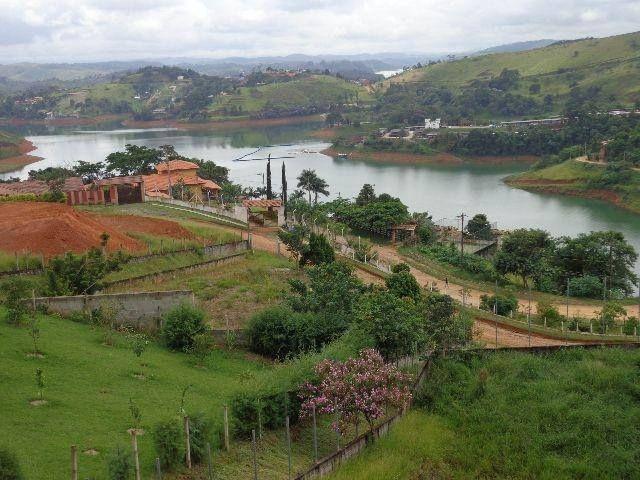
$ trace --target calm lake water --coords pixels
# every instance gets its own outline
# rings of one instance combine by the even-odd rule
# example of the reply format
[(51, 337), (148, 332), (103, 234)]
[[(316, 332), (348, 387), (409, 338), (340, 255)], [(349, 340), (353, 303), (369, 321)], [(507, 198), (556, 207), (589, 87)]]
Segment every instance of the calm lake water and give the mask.
[[(312, 168), (330, 184), (331, 197), (354, 197), (364, 183), (373, 183), (378, 193), (386, 192), (398, 196), (414, 211), (429, 211), (435, 219), (447, 219), (450, 223), (461, 212), (471, 215), (482, 212), (501, 228), (534, 227), (546, 229), (554, 235), (575, 234), (597, 230), (620, 230), (640, 253), (640, 215), (636, 215), (600, 201), (526, 192), (506, 186), (501, 179), (524, 168), (519, 166), (454, 166), (394, 165), (334, 158), (318, 153), (329, 145), (308, 136), (319, 124), (304, 123), (295, 125), (222, 131), (185, 131), (165, 129), (125, 129), (114, 127), (98, 130), (40, 127), (20, 130), (38, 149), (32, 153), (45, 159), (6, 176), (27, 177), (29, 169), (69, 165), (79, 160), (94, 162), (103, 160), (111, 152), (122, 149), (128, 143), (153, 147), (171, 143), (182, 155), (212, 160), (230, 169), (230, 178), (246, 186), (261, 186), (267, 154), (271, 153), (274, 190), (280, 189), (280, 164), (285, 161), (290, 192), (295, 186), (295, 179), (303, 169)], [(248, 154), (245, 161), (233, 161)]]

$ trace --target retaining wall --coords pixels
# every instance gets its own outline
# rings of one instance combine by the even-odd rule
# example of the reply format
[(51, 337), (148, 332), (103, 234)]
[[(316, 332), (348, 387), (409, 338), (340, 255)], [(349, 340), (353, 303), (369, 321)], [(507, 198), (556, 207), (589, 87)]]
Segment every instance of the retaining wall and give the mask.
[(36, 307), (45, 307), (50, 311), (64, 315), (68, 315), (75, 312), (90, 312), (101, 307), (109, 307), (115, 310), (114, 321), (116, 326), (128, 326), (139, 330), (151, 332), (157, 331), (161, 327), (162, 316), (176, 306), (184, 302), (195, 303), (193, 291), (183, 290), (185, 291), (167, 291), (124, 293), (50, 297), (38, 297), (28, 301)]

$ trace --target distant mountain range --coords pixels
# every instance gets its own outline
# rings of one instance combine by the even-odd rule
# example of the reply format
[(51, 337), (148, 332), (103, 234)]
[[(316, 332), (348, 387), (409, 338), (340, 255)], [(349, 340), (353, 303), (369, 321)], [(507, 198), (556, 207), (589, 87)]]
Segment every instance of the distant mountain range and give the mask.
[[(441, 60), (447, 57), (447, 52), (419, 53), (384, 52), (382, 53), (339, 55), (330, 54), (320, 55), (292, 54), (285, 56), (247, 57), (230, 57), (221, 59), (172, 57), (129, 61), (111, 61), (84, 63), (20, 63), (0, 65), (0, 89), (7, 91), (16, 91), (35, 83), (58, 82), (67, 82), (94, 83), (113, 74), (136, 70), (142, 67), (167, 65), (193, 69), (204, 74), (223, 76), (237, 76), (257, 69), (272, 68), (305, 68), (313, 70), (328, 70), (334, 73), (339, 73), (347, 78), (366, 78), (373, 80), (377, 71), (402, 69), (419, 63), (425, 64), (433, 60)], [(555, 40), (543, 40), (520, 42), (493, 47), (470, 54), (474, 56), (502, 52), (514, 52), (543, 47), (555, 42)]]

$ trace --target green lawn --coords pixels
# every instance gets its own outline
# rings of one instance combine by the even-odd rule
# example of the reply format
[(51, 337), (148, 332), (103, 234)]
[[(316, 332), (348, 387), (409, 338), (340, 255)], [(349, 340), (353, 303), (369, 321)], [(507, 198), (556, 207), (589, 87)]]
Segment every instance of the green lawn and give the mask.
[(573, 349), (545, 355), (514, 353), (486, 354), (459, 360), (453, 358), (437, 362), (419, 398), (422, 407), (405, 418), (393, 428), (391, 434), (369, 449), (361, 456), (341, 467), (330, 479), (445, 479), (499, 478), (520, 479), (597, 479), (638, 478), (640, 474), (640, 458), (637, 447), (640, 436), (640, 391), (637, 380), (640, 351), (615, 349), (584, 350)]

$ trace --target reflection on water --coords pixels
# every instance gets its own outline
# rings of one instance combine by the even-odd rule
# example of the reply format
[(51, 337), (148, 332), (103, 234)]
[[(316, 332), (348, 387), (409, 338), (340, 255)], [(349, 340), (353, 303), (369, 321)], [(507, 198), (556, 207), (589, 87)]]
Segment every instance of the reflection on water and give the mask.
[(280, 169), (282, 161), (286, 162), (289, 189), (295, 188), (295, 179), (303, 169), (315, 169), (330, 185), (331, 196), (355, 197), (363, 183), (374, 183), (376, 191), (397, 195), (414, 211), (428, 211), (437, 219), (454, 217), (463, 211), (468, 214), (485, 213), (502, 228), (535, 227), (546, 229), (554, 235), (560, 235), (608, 229), (622, 231), (640, 252), (640, 216), (631, 213), (600, 201), (552, 195), (542, 195), (508, 187), (501, 179), (524, 168), (514, 165), (488, 166), (466, 165), (459, 166), (395, 165), (328, 157), (319, 153), (327, 144), (310, 138), (309, 134), (319, 123), (302, 123), (297, 125), (214, 131), (185, 131), (169, 129), (124, 129), (68, 128), (32, 127), (19, 133), (26, 134), (38, 149), (32, 153), (44, 157), (42, 161), (5, 176), (26, 177), (30, 169), (51, 166), (69, 166), (78, 160), (101, 161), (111, 152), (121, 149), (128, 143), (155, 147), (170, 143), (184, 156), (209, 159), (230, 169), (232, 179), (247, 186), (261, 186), (265, 160), (234, 162), (237, 158), (255, 151), (259, 146), (269, 146), (246, 158), (265, 158), (269, 153), (274, 157), (293, 157), (272, 161), (274, 190), (280, 189)]

